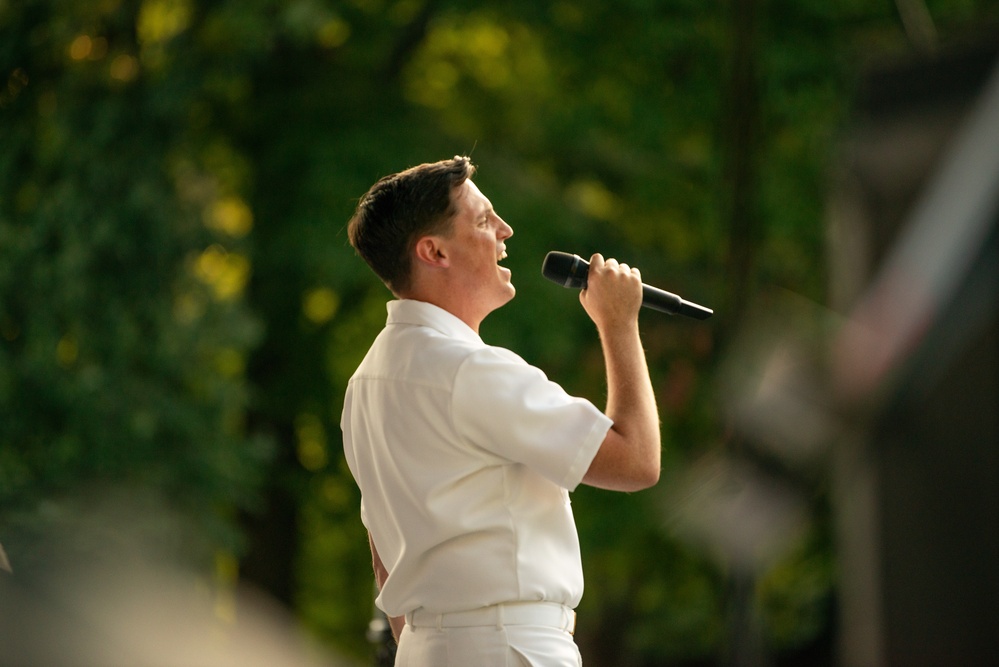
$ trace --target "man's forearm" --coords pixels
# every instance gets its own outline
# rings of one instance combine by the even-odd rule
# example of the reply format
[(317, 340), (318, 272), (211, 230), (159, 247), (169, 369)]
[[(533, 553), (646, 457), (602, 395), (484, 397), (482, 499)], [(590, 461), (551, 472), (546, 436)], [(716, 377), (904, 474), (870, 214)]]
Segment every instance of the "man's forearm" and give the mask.
[(631, 323), (612, 332), (602, 332), (601, 341), (605, 359), (608, 387), (608, 395), (606, 413), (614, 422), (614, 429), (632, 444), (635, 449), (633, 455), (640, 465), (659, 469), (661, 457), (660, 429), (657, 407), (644, 350), (642, 346), (637, 323)]
[(405, 624), (405, 616), (399, 616), (397, 617), (389, 617), (389, 622), (393, 636), (397, 643), (398, 643)]
[(659, 421), (654, 394), (636, 323), (614, 330), (601, 329), (601, 338), (607, 371), (608, 397), (606, 413), (613, 423), (583, 478), (583, 483), (601, 488), (622, 491), (636, 491), (655, 485), (659, 480), (661, 464)]
[[(372, 556), (372, 562), (376, 586), (380, 593), (383, 584), (389, 575), (374, 544), (373, 539), (369, 532), (369, 545)], [(398, 642), (405, 624), (405, 616), (398, 616), (396, 617), (388, 617), (388, 619), (394, 639)]]

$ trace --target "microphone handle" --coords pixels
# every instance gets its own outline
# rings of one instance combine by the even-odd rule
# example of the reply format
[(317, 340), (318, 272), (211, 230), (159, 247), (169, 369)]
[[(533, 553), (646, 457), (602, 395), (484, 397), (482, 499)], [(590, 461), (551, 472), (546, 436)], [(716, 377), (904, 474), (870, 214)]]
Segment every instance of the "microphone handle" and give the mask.
[(680, 310), (683, 300), (677, 295), (651, 286), (646, 284), (642, 284), (643, 298), (642, 306), (670, 314), (677, 314)]
[(686, 301), (677, 295), (658, 288), (643, 284), (643, 306), (652, 309), (672, 315), (679, 314), (702, 320), (706, 319), (713, 314), (712, 310), (691, 302)]

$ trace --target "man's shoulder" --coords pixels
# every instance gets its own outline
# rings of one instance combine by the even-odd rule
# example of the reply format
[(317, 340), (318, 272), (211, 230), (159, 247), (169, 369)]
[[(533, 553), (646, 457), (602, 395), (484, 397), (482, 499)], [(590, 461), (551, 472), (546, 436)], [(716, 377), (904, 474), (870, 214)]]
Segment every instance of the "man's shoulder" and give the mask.
[(379, 377), (448, 385), (466, 361), (490, 347), (479, 341), (453, 337), (431, 327), (421, 325), (399, 324), (386, 327), (377, 338), (357, 370), (354, 377)]

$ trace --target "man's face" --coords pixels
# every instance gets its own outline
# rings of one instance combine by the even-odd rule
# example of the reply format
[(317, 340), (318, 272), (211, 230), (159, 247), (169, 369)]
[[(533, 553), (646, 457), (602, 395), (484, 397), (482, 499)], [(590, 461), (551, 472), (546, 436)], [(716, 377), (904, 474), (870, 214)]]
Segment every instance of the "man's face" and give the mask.
[(496, 214), (490, 202), (471, 180), (467, 180), (452, 193), (457, 210), (453, 223), (453, 230), (448, 240), (451, 264), (457, 278), (456, 289), (462, 290), (467, 306), (482, 317), (511, 300), (515, 294), (515, 289), (511, 281), (511, 271), (498, 263), (507, 256), (505, 241), (514, 234), (512, 228)]

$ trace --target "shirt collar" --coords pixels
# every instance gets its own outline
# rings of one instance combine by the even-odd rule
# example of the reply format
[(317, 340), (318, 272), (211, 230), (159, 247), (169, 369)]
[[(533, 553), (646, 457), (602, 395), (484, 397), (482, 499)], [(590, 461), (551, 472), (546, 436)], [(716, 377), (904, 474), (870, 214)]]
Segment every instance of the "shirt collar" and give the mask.
[(482, 343), (481, 337), (463, 321), (444, 309), (429, 303), (411, 299), (401, 299), (387, 302), (387, 325), (396, 324), (406, 324), (429, 327), (447, 336), (473, 342)]

